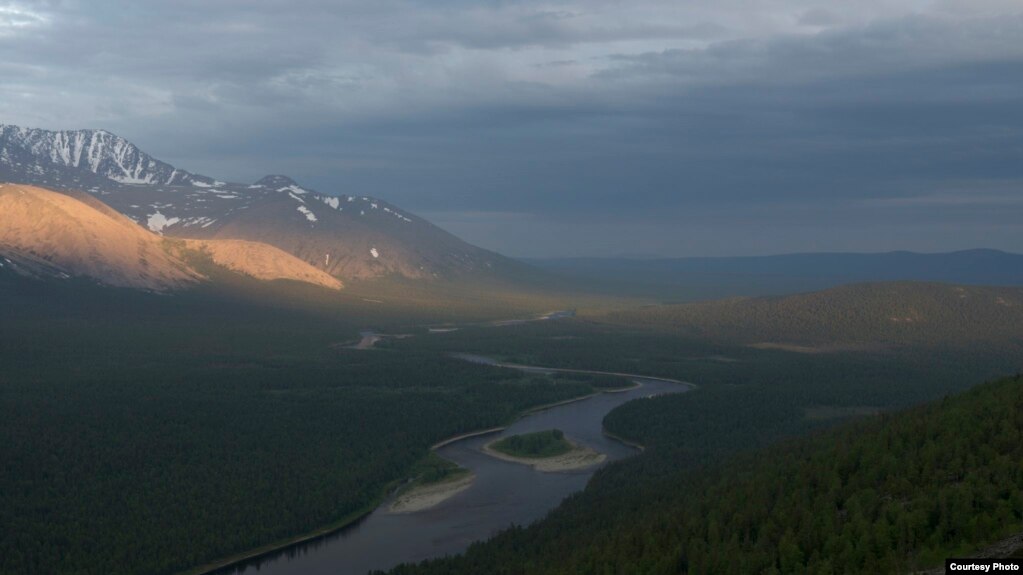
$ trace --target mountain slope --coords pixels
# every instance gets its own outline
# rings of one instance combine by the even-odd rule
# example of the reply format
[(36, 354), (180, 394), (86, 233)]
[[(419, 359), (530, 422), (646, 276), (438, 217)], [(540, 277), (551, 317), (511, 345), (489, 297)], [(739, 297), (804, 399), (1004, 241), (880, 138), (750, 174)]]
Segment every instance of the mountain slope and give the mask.
[(192, 249), (208, 253), (214, 263), (229, 269), (260, 280), (273, 280), (284, 279), (308, 283), (331, 289), (341, 289), (342, 283), (336, 278), (311, 266), (295, 257), (275, 247), (257, 242), (238, 240), (188, 240), (186, 245)]
[(467, 243), (424, 220), (379, 199), (366, 196), (322, 194), (303, 187), (286, 176), (272, 175), (251, 184), (227, 183), (181, 170), (147, 155), (130, 142), (102, 130), (51, 131), (0, 125), (0, 180), (44, 186), (57, 190), (84, 190), (155, 233), (184, 238), (249, 240), (271, 244), (340, 279), (364, 279), (392, 276), (420, 279), (510, 279), (530, 270), (528, 266)]
[(967, 344), (998, 340), (1023, 342), (1023, 288), (1005, 287), (963, 286), (915, 282), (889, 282), (870, 284), (856, 284), (815, 292), (776, 297), (742, 298), (687, 304), (655, 306), (609, 314), (604, 318), (611, 323), (645, 326), (702, 336), (800, 350), (797, 346), (821, 346), (820, 350), (847, 344), (899, 344), (938, 341), (943, 343)]
[(0, 183), (0, 251), (9, 264), (30, 273), (43, 272), (96, 278), (111, 286), (142, 288), (160, 291), (182, 287), (198, 280), (200, 276), (179, 259), (167, 253), (161, 245), (161, 238), (145, 231), (126, 218), (86, 198), (77, 199), (70, 196), (33, 187)]
[[(193, 285), (205, 277), (187, 262), (189, 254), (176, 245), (145, 229), (86, 194), (62, 193), (26, 185), (0, 184), (0, 265), (22, 275), (64, 278), (83, 275), (107, 285), (161, 291), (180, 289)], [(274, 247), (256, 242), (228, 240), (188, 241), (187, 248), (206, 252), (214, 263), (260, 280), (290, 279), (334, 289), (342, 288), (339, 280)]]

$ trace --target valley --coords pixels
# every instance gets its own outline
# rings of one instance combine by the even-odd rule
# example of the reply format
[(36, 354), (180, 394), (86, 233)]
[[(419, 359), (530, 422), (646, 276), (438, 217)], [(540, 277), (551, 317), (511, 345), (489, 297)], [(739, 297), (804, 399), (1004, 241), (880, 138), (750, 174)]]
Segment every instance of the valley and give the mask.
[(637, 454), (637, 449), (604, 435), (601, 420), (611, 410), (638, 397), (686, 392), (689, 387), (653, 378), (641, 378), (642, 385), (623, 393), (606, 393), (549, 407), (535, 408), (523, 417), (504, 427), (446, 442), (434, 450), (438, 455), (468, 470), (471, 478), (466, 486), (457, 475), (446, 498), (429, 507), (411, 510), (393, 508), (395, 501), (402, 501), (401, 494), (384, 501), (375, 511), (351, 526), (317, 539), (261, 556), (216, 572), (220, 574), (363, 574), (371, 570), (391, 567), (402, 562), (415, 561), (464, 551), (468, 546), (511, 524), (527, 524), (542, 517), (563, 499), (582, 489), (595, 470), (594, 462), (584, 467), (553, 472), (495, 458), (485, 453), (485, 446), (496, 439), (541, 430), (546, 426), (557, 425), (586, 445), (605, 454), (609, 461), (625, 459)]
[[(856, 414), (898, 409), (967, 388), (977, 381), (1020, 369), (1022, 355), (1014, 340), (974, 341), (968, 331), (948, 331), (936, 348), (909, 331), (890, 341), (882, 354), (871, 348), (810, 354), (748, 345), (746, 339), (704, 338), (642, 325), (626, 326), (620, 313), (582, 307), (574, 316), (545, 321), (501, 321), (516, 309), (505, 304), (487, 313), (466, 301), (441, 307), (382, 308), (353, 295), (300, 284), (268, 284), (242, 276), (170, 296), (105, 287), (74, 280), (42, 281), (0, 274), (0, 292), (10, 304), (3, 310), (4, 410), (17, 416), (6, 419), (8, 478), (35, 476), (34, 485), (7, 483), (5, 506), (24, 537), (7, 536), (4, 570), (14, 572), (60, 571), (97, 563), (92, 552), (21, 553), (54, 535), (126, 548), (103, 565), (110, 572), (185, 572), (252, 549), (276, 547), (302, 533), (328, 532), (295, 550), (263, 555), (240, 568), (293, 572), (377, 569), (465, 550), (510, 523), (528, 525), (557, 507), (548, 521), (558, 521), (561, 498), (601, 501), (587, 506), (602, 513), (639, 503), (620, 489), (648, 499), (659, 484), (688, 481), (688, 472), (837, 423)], [(552, 402), (564, 405), (518, 421), (502, 434), (557, 428), (609, 457), (611, 465), (559, 475), (496, 460), (477, 451), (493, 438), (472, 432), (504, 426), (522, 412)], [(443, 438), (471, 434), (469, 438), (439, 447), (437, 453), (472, 470), (473, 483), (428, 510), (392, 515), (388, 495)], [(652, 398), (649, 387), (576, 399), (619, 387), (638, 376), (693, 381), (701, 385), (688, 393)], [(362, 350), (335, 345), (359, 340), (365, 326), (413, 337), (385, 338)], [(524, 320), (579, 303), (539, 299)], [(485, 500), (490, 510), (509, 506), (490, 522), (465, 521)], [(96, 499), (57, 495), (51, 489), (70, 483), (85, 487)], [(587, 432), (577, 432), (557, 415), (583, 410)], [(795, 323), (785, 339), (813, 344), (817, 337)], [(129, 494), (118, 507), (96, 510), (110, 490)], [(88, 522), (98, 516), (122, 516), (118, 529)], [(133, 517), (167, 526), (153, 531), (133, 529)], [(409, 554), (398, 556), (388, 544), (400, 532)], [(204, 532), (236, 535), (203, 538), (216, 546), (196, 546), (193, 535)], [(421, 538), (429, 530), (451, 525), (450, 538)], [(58, 419), (68, 435), (41, 434)], [(183, 491), (197, 507), (173, 505)], [(336, 529), (377, 508), (350, 529)], [(54, 514), (29, 512), (43, 502)], [(647, 447), (642, 453), (610, 436)], [(45, 350), (61, 349), (58, 362)]]
[[(531, 266), (472, 246), (417, 217), (371, 197), (321, 195), (279, 175), (242, 186), (177, 170), (107, 132), (52, 132), (5, 127), (0, 130), (0, 268), (0, 430), (8, 440), (0, 444), (0, 572), (189, 573), (412, 573), (771, 572), (870, 572), (932, 567), (944, 554), (974, 552), (1014, 533), (1023, 522), (1012, 442), (1014, 421), (940, 440), (962, 456), (943, 458), (917, 446), (920, 426), (956, 425), (973, 397), (991, 409), (1012, 407), (1018, 378), (972, 387), (1023, 370), (1023, 288), (992, 270), (1017, 256), (977, 251), (932, 258), (913, 254), (808, 258), (825, 275), (791, 282), (807, 257), (640, 264), (641, 290), (595, 274), (608, 264)], [(950, 262), (977, 282), (879, 281), (901, 264), (909, 280), (927, 279)], [(901, 478), (876, 445), (896, 433), (915, 474)], [(672, 284), (698, 271), (712, 290), (675, 292)], [(744, 499), (775, 507), (777, 521), (739, 509)], [(852, 261), (861, 284), (827, 280)], [(964, 458), (999, 489), (962, 474)], [(766, 265), (790, 279), (760, 284)], [(892, 476), (880, 494), (867, 484), (880, 476)], [(860, 460), (835, 447), (856, 441)], [(797, 498), (814, 502), (812, 512), (796, 513)], [(845, 461), (836, 479), (823, 461)], [(921, 477), (956, 473), (953, 484)], [(803, 485), (782, 480), (792, 474), (810, 478)], [(1010, 285), (979, 285), (996, 276)], [(827, 289), (800, 291), (818, 280)], [(906, 501), (906, 513), (885, 502)]]
[(0, 0), (0, 575), (920, 575), (1023, 567), (1023, 7), (1021, 0), (822, 0), (411, 2), (288, 0), (205, 2)]

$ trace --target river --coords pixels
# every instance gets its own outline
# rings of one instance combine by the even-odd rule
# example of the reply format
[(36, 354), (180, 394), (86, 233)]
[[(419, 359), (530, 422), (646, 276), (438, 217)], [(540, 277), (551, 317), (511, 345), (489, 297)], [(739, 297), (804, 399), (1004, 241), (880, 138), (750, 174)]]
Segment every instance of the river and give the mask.
[[(560, 429), (571, 439), (607, 455), (606, 463), (636, 454), (636, 449), (603, 434), (603, 417), (614, 408), (634, 399), (689, 390), (689, 386), (672, 381), (645, 377), (631, 377), (640, 386), (623, 392), (604, 393), (528, 414), (502, 431), (458, 440), (437, 449), (438, 454), (474, 472), (477, 477), (472, 486), (433, 508), (410, 514), (393, 514), (388, 512), (390, 500), (356, 523), (331, 534), (218, 571), (217, 575), (365, 575), (369, 570), (389, 568), (404, 562), (414, 562), (464, 551), (472, 542), (485, 539), (514, 524), (526, 525), (540, 519), (569, 495), (583, 489), (597, 467), (561, 473), (543, 473), (526, 466), (496, 459), (481, 453), (480, 446), (498, 437), (555, 428)], [(541, 371), (545, 368), (514, 366), (522, 370)], [(481, 357), (463, 356), (468, 361), (488, 361)]]

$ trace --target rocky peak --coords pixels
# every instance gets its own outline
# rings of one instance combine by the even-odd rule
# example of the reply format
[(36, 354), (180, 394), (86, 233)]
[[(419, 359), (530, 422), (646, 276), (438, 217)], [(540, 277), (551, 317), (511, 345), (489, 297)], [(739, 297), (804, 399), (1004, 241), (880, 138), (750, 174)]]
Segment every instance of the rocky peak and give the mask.
[(274, 189), (282, 188), (290, 186), (298, 186), (297, 182), (285, 175), (271, 174), (272, 175), (267, 175), (255, 182), (253, 185)]

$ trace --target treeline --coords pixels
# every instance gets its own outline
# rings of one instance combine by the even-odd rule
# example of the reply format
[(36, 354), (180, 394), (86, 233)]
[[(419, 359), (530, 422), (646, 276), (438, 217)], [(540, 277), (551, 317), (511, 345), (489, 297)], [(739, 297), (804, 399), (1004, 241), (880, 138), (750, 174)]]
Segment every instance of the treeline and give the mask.
[(613, 466), (597, 476), (586, 491), (570, 499), (546, 519), (530, 528), (514, 528), (485, 543), (473, 545), (464, 556), (399, 567), (393, 574), (634, 573), (892, 573), (934, 567), (946, 557), (971, 553), (997, 540), (1023, 530), (1023, 380), (1018, 376), (979, 386), (963, 394), (900, 413), (877, 416), (739, 458), (728, 464), (658, 473), (658, 459), (678, 461), (678, 454), (657, 444), (633, 462)]

